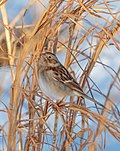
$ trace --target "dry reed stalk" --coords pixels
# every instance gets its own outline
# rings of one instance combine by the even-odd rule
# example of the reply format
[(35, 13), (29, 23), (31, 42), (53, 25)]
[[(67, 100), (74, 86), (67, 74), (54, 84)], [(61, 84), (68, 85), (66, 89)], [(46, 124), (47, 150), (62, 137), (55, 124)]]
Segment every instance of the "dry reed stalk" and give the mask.
[(1, 0), (0, 5), (1, 6), (6, 3), (7, 0), (1, 1), (3, 0)]
[(54, 147), (56, 142), (57, 135), (57, 131), (58, 121), (58, 112), (56, 110), (55, 117), (54, 127), (53, 134), (53, 138), (51, 151), (54, 151)]
[[(100, 41), (99, 45), (98, 45), (96, 50), (98, 51), (94, 51), (93, 56), (92, 54), (92, 59), (90, 63), (87, 68), (87, 73), (86, 71), (87, 75), (88, 76), (89, 76), (98, 58), (103, 48), (107, 43), (110, 39), (110, 37), (106, 39), (106, 34), (103, 34), (102, 39), (104, 39)], [(93, 138), (94, 142), (98, 137), (99, 139), (99, 136), (101, 133), (103, 129), (103, 128), (104, 127), (99, 124), (97, 128), (97, 129), (94, 139)], [(114, 35), (118, 30), (120, 26), (119, 25), (118, 23), (113, 29), (111, 32), (111, 35)], [(109, 101), (109, 99), (106, 99), (104, 106), (105, 106), (110, 109), (112, 108), (112, 105)], [(92, 143), (91, 145), (93, 146), (89, 148), (91, 149), (92, 147), (92, 150), (96, 150), (96, 145), (95, 147)], [(85, 82), (84, 80), (83, 85), (84, 87), (86, 82), (86, 78), (84, 78)], [(103, 113), (103, 116), (106, 111), (103, 109), (102, 115)], [(105, 38), (105, 42), (104, 40)]]
[(7, 44), (8, 56), (11, 69), (12, 81), (14, 81), (15, 77), (14, 78), (15, 74), (14, 76), (14, 71), (12, 67), (14, 64), (14, 55), (12, 58), (12, 48), (10, 34), (10, 30), (8, 24), (8, 19), (5, 6), (4, 3), (1, 7), (1, 10), (3, 22), (5, 26), (4, 28), (5, 30), (6, 40)]

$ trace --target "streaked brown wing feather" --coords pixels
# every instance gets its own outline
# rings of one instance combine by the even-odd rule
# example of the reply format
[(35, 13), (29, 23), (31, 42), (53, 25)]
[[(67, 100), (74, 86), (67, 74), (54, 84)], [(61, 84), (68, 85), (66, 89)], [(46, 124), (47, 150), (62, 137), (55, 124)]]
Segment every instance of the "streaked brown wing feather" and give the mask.
[(60, 65), (59, 67), (54, 69), (54, 75), (55, 73), (54, 79), (59, 81), (65, 84), (65, 85), (78, 92), (83, 93), (83, 91), (80, 87), (79, 85), (75, 80), (65, 68), (64, 66)]

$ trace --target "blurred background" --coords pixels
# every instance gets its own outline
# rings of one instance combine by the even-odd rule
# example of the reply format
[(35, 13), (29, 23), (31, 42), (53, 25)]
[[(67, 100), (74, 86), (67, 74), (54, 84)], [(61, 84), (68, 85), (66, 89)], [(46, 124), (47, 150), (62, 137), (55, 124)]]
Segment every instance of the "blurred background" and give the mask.
[[(58, 1), (38, 0), (20, 0), (4, 1), (4, 0), (0, 2), (1, 13), (0, 11), (0, 96), (0, 150), (51, 150), (66, 150), (93, 151), (98, 150), (114, 151), (119, 151), (120, 147), (120, 111), (119, 113), (120, 105), (120, 39), (120, 0), (93, 0), (89, 1), (85, 0), (68, 1), (56, 0)], [(49, 101), (45, 98), (39, 88), (36, 77), (37, 71), (37, 65), (36, 61), (45, 47), (56, 54), (60, 61), (70, 72), (74, 78), (78, 81), (80, 85), (89, 96), (93, 97), (99, 102), (106, 107), (109, 111), (87, 100), (82, 104), (77, 97), (69, 97), (64, 99), (63, 102)], [(55, 109), (55, 104), (59, 106), (59, 110)], [(73, 104), (71, 109), (70, 105), (71, 101)]]

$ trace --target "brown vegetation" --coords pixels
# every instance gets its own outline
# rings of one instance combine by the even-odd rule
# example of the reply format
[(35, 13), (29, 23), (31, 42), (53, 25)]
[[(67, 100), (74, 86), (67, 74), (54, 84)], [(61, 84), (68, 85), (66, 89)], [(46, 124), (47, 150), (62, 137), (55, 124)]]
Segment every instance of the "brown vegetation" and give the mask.
[[(30, 2), (16, 17), (11, 23), (8, 23), (8, 17), (6, 11), (5, 4), (7, 1), (0, 2), (2, 18), (0, 22), (2, 26), (0, 46), (0, 65), (3, 66), (9, 64), (11, 73), (12, 81), (11, 80), (12, 85), (10, 90), (10, 99), (8, 104), (5, 104), (0, 97), (0, 102), (5, 108), (0, 108), (0, 112), (3, 112), (7, 115), (8, 119), (1, 127), (2, 141), (2, 150), (8, 149), (8, 151), (37, 150), (37, 151), (49, 149), (52, 151), (56, 150), (63, 151), (73, 150), (82, 151), (86, 148), (90, 151), (95, 151), (99, 148), (103, 151), (106, 147), (106, 133), (108, 133), (119, 142), (120, 140), (120, 128), (119, 119), (120, 115), (117, 101), (111, 95), (111, 91), (114, 86), (120, 92), (120, 80), (119, 76), (120, 70), (120, 65), (117, 71), (100, 60), (100, 56), (103, 51), (105, 51), (105, 48), (109, 49), (112, 45), (115, 50), (113, 51), (120, 51), (119, 43), (120, 29), (120, 22), (119, 18), (120, 12), (116, 9), (115, 4), (116, 0), (75, 0), (77, 1), (70, 0), (66, 1), (58, 0), (50, 0), (48, 5), (43, 4), (40, 0), (36, 1), (30, 1)], [(47, 98), (41, 93), (37, 80), (37, 60), (45, 47), (54, 53), (65, 54), (65, 66), (77, 80), (85, 91), (93, 98), (96, 93), (99, 97), (94, 99), (104, 105), (104, 107), (93, 103), (88, 100), (83, 101), (79, 98), (74, 97), (66, 98), (55, 102)], [(92, 79), (90, 75), (95, 67), (96, 63), (100, 64), (109, 74), (112, 78), (111, 83), (106, 94), (103, 94), (101, 89), (99, 89), (94, 79)], [(24, 19), (26, 14), (33, 5), (44, 7), (42, 14), (38, 19), (31, 24), (24, 25)], [(23, 21), (21, 26), (16, 25), (19, 20)], [(0, 85), (0, 93), (2, 93), (2, 82)], [(75, 69), (71, 68), (75, 65)]]

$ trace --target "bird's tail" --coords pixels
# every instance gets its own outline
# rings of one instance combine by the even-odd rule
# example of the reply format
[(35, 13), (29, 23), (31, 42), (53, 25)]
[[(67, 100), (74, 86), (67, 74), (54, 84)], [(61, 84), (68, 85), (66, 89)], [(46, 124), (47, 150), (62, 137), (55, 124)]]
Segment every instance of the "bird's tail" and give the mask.
[(85, 98), (103, 107), (105, 106), (103, 105), (93, 98), (92, 98), (87, 95), (82, 91), (81, 90), (79, 91), (74, 91), (74, 94), (78, 96), (79, 96), (84, 99)]

